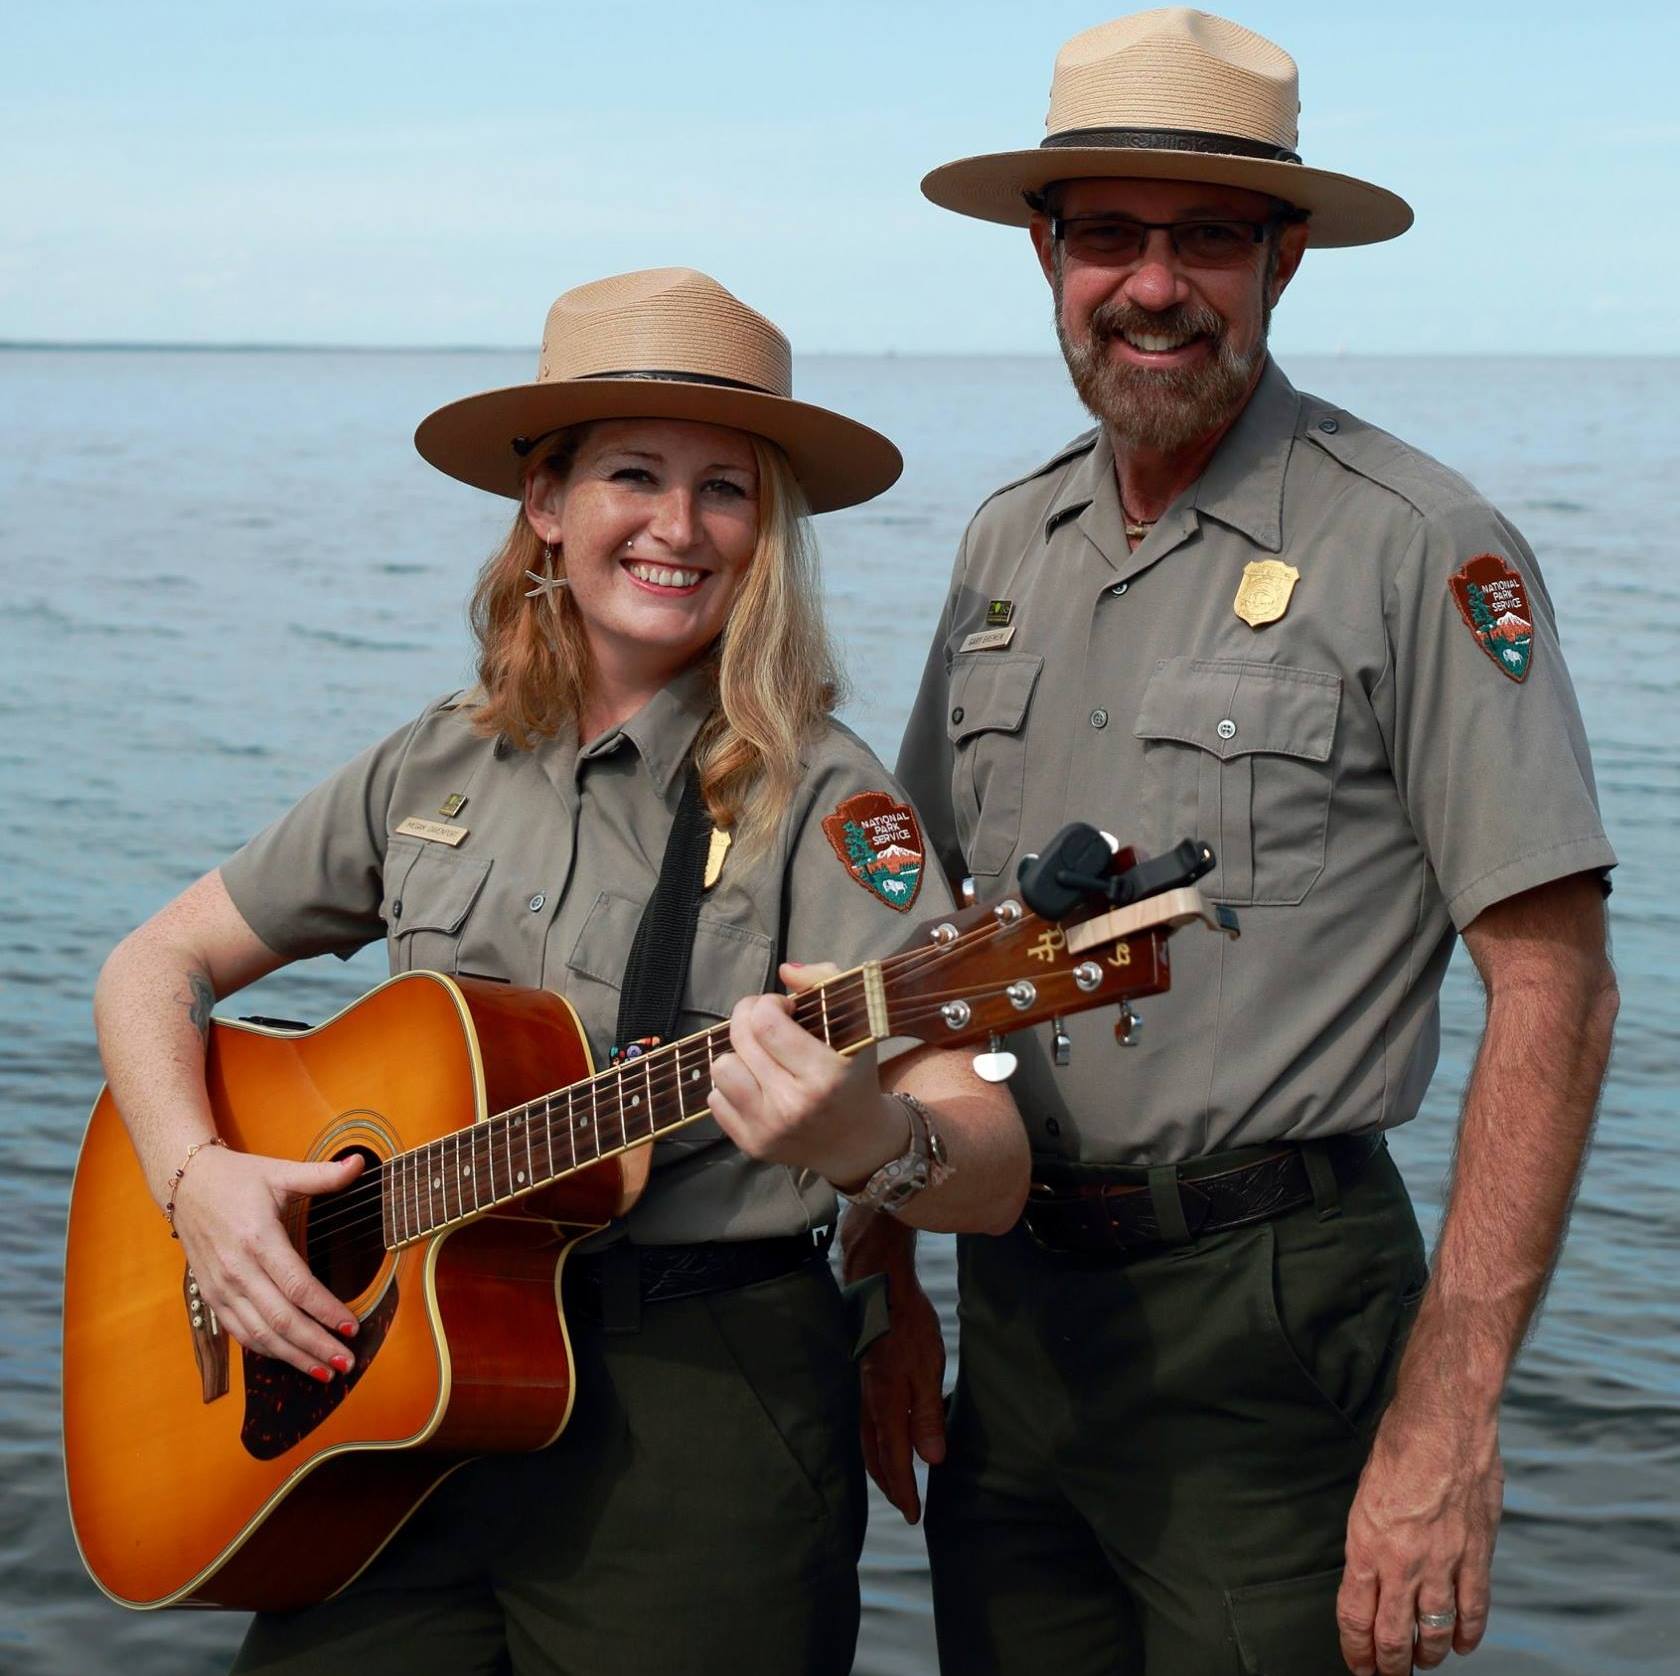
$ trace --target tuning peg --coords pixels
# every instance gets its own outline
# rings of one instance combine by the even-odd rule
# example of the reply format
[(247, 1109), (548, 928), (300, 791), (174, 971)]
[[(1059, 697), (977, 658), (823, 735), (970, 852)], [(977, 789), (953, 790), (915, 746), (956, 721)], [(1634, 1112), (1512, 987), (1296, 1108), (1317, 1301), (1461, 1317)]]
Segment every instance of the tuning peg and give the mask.
[(960, 896), (963, 907), (972, 906), (977, 899), (977, 891), (975, 879), (971, 876), (964, 876), (960, 883)]
[(1065, 1030), (1064, 1021), (1058, 1016), (1052, 1020), (1053, 1050), (1053, 1062), (1058, 1067), (1067, 1067), (1071, 1062), (1072, 1042)]
[(1143, 1021), (1128, 1002), (1121, 1005), (1119, 1017), (1114, 1026), (1115, 1039), (1122, 1048), (1134, 1046), (1143, 1026)]
[(987, 1051), (976, 1055), (973, 1060), (973, 1068), (981, 1079), (991, 1083), (1005, 1082), (1014, 1072), (1018, 1065), (1017, 1056), (1003, 1048), (1002, 1038), (994, 1033), (988, 1037)]

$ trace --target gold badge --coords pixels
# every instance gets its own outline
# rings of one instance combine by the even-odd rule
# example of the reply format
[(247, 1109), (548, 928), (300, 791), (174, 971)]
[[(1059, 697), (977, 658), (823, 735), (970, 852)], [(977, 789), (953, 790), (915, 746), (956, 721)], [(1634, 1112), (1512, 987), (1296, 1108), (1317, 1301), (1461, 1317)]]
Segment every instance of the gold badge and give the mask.
[(701, 890), (708, 891), (715, 885), (721, 874), (725, 859), (732, 843), (732, 833), (727, 830), (714, 828), (711, 834)]
[(1281, 618), (1287, 610), (1299, 573), (1296, 568), (1275, 559), (1245, 564), (1241, 583), (1232, 607), (1238, 617), (1256, 629)]
[(446, 797), (439, 809), (438, 814), (446, 819), (452, 819), (458, 815), (468, 800), (466, 794), (454, 793)]
[(1014, 603), (1010, 598), (988, 600), (986, 626), (990, 628), (999, 628), (1006, 627), (1012, 622)]

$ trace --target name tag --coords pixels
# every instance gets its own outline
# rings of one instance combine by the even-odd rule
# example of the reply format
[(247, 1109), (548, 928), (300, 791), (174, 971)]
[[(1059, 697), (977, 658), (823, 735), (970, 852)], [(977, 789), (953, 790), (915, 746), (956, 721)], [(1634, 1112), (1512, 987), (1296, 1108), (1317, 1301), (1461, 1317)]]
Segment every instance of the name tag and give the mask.
[(454, 847), (459, 845), (468, 834), (469, 829), (417, 817), (408, 817), (395, 828), (395, 834), (413, 837)]
[(1013, 626), (977, 631), (968, 635), (959, 647), (959, 653), (964, 653), (992, 649), (1001, 649), (1009, 644), (1015, 631)]

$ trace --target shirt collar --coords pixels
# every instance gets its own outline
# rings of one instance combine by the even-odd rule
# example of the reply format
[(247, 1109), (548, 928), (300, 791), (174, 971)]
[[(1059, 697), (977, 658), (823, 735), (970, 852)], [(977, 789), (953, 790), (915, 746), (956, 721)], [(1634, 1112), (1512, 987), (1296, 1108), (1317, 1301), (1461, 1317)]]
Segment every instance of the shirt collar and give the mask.
[(1193, 490), (1193, 503), (1199, 513), (1244, 533), (1258, 546), (1273, 553), (1281, 551), (1284, 480), (1298, 422), (1301, 398), (1270, 356), (1248, 403), (1222, 442)]
[(650, 782), (662, 799), (688, 756), (697, 735), (716, 703), (715, 672), (707, 661), (683, 671), (650, 699), (638, 712), (579, 751), (576, 758), (578, 770), (587, 762), (617, 750), (625, 739), (634, 745), (648, 771)]

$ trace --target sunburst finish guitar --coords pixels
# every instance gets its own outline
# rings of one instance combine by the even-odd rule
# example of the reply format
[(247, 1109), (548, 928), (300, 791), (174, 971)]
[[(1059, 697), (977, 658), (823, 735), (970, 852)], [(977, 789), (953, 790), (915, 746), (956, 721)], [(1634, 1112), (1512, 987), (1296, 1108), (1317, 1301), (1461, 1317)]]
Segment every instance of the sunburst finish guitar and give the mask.
[[(360, 1152), (367, 1167), (349, 1188), (290, 1206), (289, 1233), (316, 1276), (353, 1309), (360, 1325), (353, 1373), (326, 1385), (230, 1342), (201, 1297), (151, 1198), (109, 1091), (97, 1099), (76, 1170), (69, 1221), (64, 1336), (64, 1441), (71, 1517), (84, 1562), (101, 1588), (123, 1605), (286, 1609), (327, 1598), (357, 1576), (446, 1473), (477, 1453), (539, 1449), (559, 1435), (570, 1413), (574, 1382), (558, 1280), (568, 1250), (631, 1205), (647, 1180), (650, 1142), (706, 1114), (712, 1058), (729, 1047), (725, 1024), (596, 1073), (575, 1014), (556, 994), (416, 971), (390, 980), (324, 1025), (297, 1033), (216, 1019), (208, 1032), (208, 1087), (219, 1133), (236, 1149), (317, 1162)], [(1118, 909), (1098, 898), (1051, 923), (1014, 899), (953, 914), (921, 929), (899, 953), (841, 975), (796, 1000), (795, 1020), (842, 1053), (896, 1036), (949, 1045), (985, 1040), (1039, 1020), (1166, 989), (1168, 931), (1193, 916), (1214, 921), (1196, 890), (1183, 887)], [(1112, 859), (1115, 876), (1134, 859), (1124, 850)]]

